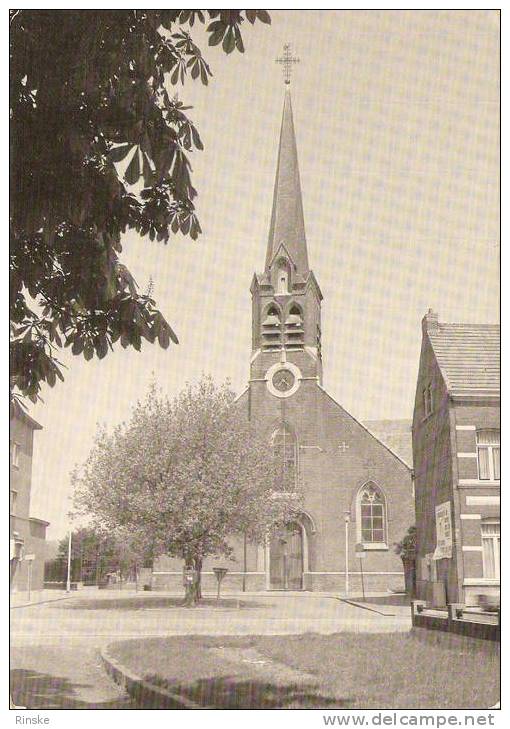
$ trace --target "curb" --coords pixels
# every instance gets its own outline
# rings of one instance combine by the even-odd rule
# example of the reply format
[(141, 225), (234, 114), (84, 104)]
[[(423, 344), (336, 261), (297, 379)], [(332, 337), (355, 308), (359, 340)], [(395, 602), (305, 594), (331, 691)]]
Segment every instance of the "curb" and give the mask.
[(385, 617), (400, 617), (394, 613), (384, 613), (363, 603), (352, 600), (345, 598), (337, 598), (342, 602), (368, 611), (373, 612)]
[(44, 600), (36, 602), (23, 603), (18, 605), (10, 605), (9, 608), (10, 610), (23, 608), (35, 606), (48, 604), (65, 600), (70, 598), (75, 595), (65, 595), (65, 596)]
[(111, 656), (108, 652), (108, 647), (100, 650), (100, 657), (107, 674), (116, 684), (127, 692), (140, 707), (148, 709), (177, 709), (186, 710), (211, 708), (199, 705), (177, 693), (172, 692), (162, 687), (149, 682), (131, 671)]

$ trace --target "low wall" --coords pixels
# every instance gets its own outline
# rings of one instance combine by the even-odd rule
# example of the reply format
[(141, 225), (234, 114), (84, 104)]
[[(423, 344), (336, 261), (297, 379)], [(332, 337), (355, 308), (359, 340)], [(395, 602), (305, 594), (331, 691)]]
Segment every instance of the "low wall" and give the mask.
[[(321, 573), (310, 573), (304, 574), (304, 589), (319, 592), (345, 592), (346, 582), (344, 574)], [(363, 578), (363, 584), (366, 592), (384, 592), (387, 590), (404, 590), (404, 574), (365, 574)], [(362, 594), (362, 582), (360, 574), (349, 574), (349, 593)]]
[[(183, 590), (183, 577), (182, 573), (160, 573), (154, 572), (151, 577), (150, 584), (153, 590), (175, 591), (180, 592)], [(243, 590), (243, 575), (239, 573), (227, 573), (221, 584), (221, 592), (238, 592)], [(266, 577), (264, 573), (247, 573), (245, 576), (245, 590), (249, 592), (254, 591), (262, 591), (266, 589)], [(217, 590), (217, 580), (214, 573), (203, 572), (201, 577), (202, 589), (205, 592), (213, 592)]]
[(497, 645), (499, 650), (500, 636), (500, 625), (499, 620), (492, 623), (482, 622), (452, 617), (453, 610), (442, 612), (435, 615), (419, 613), (416, 609), (417, 605), (413, 602), (412, 609), (412, 616), (413, 634), (424, 636), (429, 633), (429, 640), (440, 642), (447, 645), (454, 640), (464, 640), (466, 645), (479, 646), (484, 643), (491, 643)]
[[(222, 593), (243, 591), (243, 576), (246, 591), (251, 592), (264, 591), (268, 590), (266, 574), (261, 572), (255, 572), (243, 574), (239, 572), (228, 572), (222, 581), (221, 588)], [(309, 572), (304, 574), (303, 581), (303, 590), (308, 591), (345, 593), (345, 578), (344, 574), (320, 573), (313, 573)], [(404, 590), (404, 573), (400, 574), (370, 574), (364, 576), (364, 587), (366, 592), (379, 592), (388, 590)], [(150, 585), (152, 590), (179, 591), (183, 590), (182, 573), (159, 572), (155, 571), (150, 577), (146, 576), (143, 581), (139, 583), (141, 588), (146, 584)], [(217, 587), (217, 580), (213, 573), (206, 571), (202, 573), (202, 588), (204, 592), (216, 591)], [(361, 576), (357, 574), (349, 575), (349, 589), (351, 593), (361, 594), (362, 590)]]

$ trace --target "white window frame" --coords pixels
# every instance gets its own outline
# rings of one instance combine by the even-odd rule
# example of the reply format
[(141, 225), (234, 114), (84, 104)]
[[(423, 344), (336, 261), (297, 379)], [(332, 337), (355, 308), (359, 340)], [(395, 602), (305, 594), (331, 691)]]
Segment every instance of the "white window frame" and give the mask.
[[(368, 480), (359, 489), (356, 500), (356, 532), (357, 542), (363, 544), (365, 550), (388, 550), (388, 530), (387, 507), (386, 498), (384, 492), (376, 482), (372, 480)], [(361, 501), (364, 490), (369, 486), (373, 486), (380, 494), (382, 501), (383, 523), (383, 535), (384, 541), (380, 542), (367, 542), (362, 539), (362, 522)]]
[(17, 501), (18, 491), (14, 489), (10, 489), (10, 515), (15, 515), (16, 513), (16, 507)]
[[(477, 458), (478, 480), (483, 481), (500, 481), (500, 476), (496, 479), (494, 465), (494, 450), (500, 450), (500, 437), (498, 442), (494, 441), (494, 443), (479, 443), (478, 441), (480, 433), (487, 433), (492, 432), (500, 434), (499, 429), (490, 428), (485, 429), (478, 429), (476, 434), (477, 442)], [(489, 473), (488, 477), (484, 476), (482, 477), (480, 454), (480, 450), (486, 450), (488, 455), (488, 461)], [(501, 453), (500, 455), (500, 469), (501, 467)]]
[[(498, 534), (484, 534), (483, 529), (485, 525), (497, 525), (500, 527), (500, 519), (486, 519), (481, 522), (482, 557), (483, 565), (483, 579), (500, 580), (500, 529), (499, 530)], [(494, 565), (495, 571), (494, 575), (488, 575), (488, 566), (485, 557), (485, 552), (483, 548), (483, 544), (484, 540), (492, 543), (492, 549), (494, 560)]]
[(11, 441), (11, 464), (14, 468), (19, 469), (20, 443), (15, 441)]

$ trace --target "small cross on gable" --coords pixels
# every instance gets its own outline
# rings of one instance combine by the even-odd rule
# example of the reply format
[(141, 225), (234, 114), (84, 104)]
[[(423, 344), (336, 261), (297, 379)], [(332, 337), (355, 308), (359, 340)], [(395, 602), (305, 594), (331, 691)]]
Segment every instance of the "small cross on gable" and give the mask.
[(338, 446), (338, 450), (343, 453), (345, 453), (345, 452), (350, 446), (343, 441)]

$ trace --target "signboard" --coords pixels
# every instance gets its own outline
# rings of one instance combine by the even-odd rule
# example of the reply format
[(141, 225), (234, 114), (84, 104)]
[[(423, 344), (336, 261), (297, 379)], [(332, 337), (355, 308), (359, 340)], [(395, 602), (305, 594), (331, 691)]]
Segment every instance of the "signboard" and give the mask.
[(452, 547), (453, 543), (452, 534), (451, 509), (450, 501), (435, 506), (436, 520), (436, 548), (433, 555), (434, 560), (452, 557)]
[(35, 560), (35, 554), (31, 553), (29, 554), (25, 554), (23, 558), (24, 561), (31, 561)]

